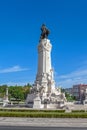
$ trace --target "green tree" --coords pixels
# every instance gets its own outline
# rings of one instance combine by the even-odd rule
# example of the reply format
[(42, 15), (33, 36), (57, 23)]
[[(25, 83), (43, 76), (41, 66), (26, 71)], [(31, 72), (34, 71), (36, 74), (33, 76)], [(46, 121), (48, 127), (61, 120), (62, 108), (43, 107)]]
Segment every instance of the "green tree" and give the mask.
[(9, 88), (9, 92), (10, 98), (15, 98), (16, 100), (21, 99), (19, 100), (24, 100), (24, 95), (22, 86), (10, 86)]
[(25, 100), (27, 96), (30, 91), (30, 89), (32, 86), (28, 83), (27, 85), (23, 86), (17, 86), (17, 85), (15, 86), (11, 86), (7, 87), (9, 86), (5, 85), (0, 86), (0, 98), (3, 98), (6, 94), (6, 88), (8, 87), (9, 97), (9, 99), (14, 98), (17, 100), (19, 100), (19, 99), (23, 101), (24, 100)]
[(5, 85), (1, 85), (3, 86), (0, 86), (0, 98), (3, 98), (4, 97), (6, 93), (6, 88), (9, 86)]
[(30, 88), (32, 87), (29, 83), (23, 87), (24, 97), (25, 100), (27, 96), (30, 92)]
[(67, 101), (74, 101), (75, 99), (75, 97), (70, 94), (66, 92), (65, 93), (65, 94)]

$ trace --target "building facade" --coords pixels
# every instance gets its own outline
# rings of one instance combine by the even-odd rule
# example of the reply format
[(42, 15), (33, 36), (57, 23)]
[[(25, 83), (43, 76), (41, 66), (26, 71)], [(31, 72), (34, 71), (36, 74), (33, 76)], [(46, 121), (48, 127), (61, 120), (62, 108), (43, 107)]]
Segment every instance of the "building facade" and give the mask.
[(85, 93), (87, 88), (87, 84), (76, 84), (78, 85), (73, 85), (73, 87), (72, 88), (68, 88), (64, 89), (65, 92), (70, 94), (70, 95), (74, 96), (76, 100), (83, 102), (83, 101), (85, 98)]
[(85, 92), (87, 88), (87, 84), (76, 84), (78, 85), (73, 85), (72, 91), (72, 95), (78, 100), (82, 100), (80, 101), (84, 100), (85, 96)]

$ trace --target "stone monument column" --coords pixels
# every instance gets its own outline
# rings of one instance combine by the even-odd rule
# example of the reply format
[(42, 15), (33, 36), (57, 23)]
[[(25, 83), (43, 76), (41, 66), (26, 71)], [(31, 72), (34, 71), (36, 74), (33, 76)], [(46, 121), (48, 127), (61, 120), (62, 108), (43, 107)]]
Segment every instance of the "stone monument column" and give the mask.
[(5, 99), (3, 101), (3, 106), (4, 108), (7, 104), (8, 105), (9, 102), (8, 97), (8, 87), (6, 88), (6, 92)]
[(51, 50), (52, 46), (50, 42), (50, 40), (46, 39), (42, 39), (39, 44), (38, 47), (38, 70), (37, 75), (41, 75), (45, 73), (50, 73), (51, 67), (51, 57), (50, 53), (51, 55)]
[[(52, 44), (51, 44), (49, 39), (47, 39), (47, 34), (44, 34), (46, 33), (47, 29), (46, 27), (45, 29), (45, 25), (42, 25), (42, 29), (43, 29), (42, 31), (41, 38), (38, 45), (38, 67), (36, 79), (35, 84), (36, 87), (38, 83), (40, 87), (44, 87), (45, 94), (46, 93), (47, 93), (51, 92), (53, 87), (55, 87), (53, 77), (53, 73), (51, 65), (51, 54)], [(45, 33), (43, 32), (45, 31)]]
[(50, 33), (46, 26), (43, 24), (41, 28), (41, 34), (38, 46), (38, 63), (36, 79), (33, 86), (32, 87), (30, 91), (30, 95), (29, 93), (26, 100), (26, 104), (30, 107), (35, 108), (33, 109), (43, 108), (47, 109), (48, 108), (57, 108), (62, 106), (59, 106), (59, 104), (62, 104), (63, 107), (65, 100), (65, 96), (58, 90), (61, 90), (55, 87), (55, 83), (53, 75), (53, 70), (51, 64), (51, 55), (52, 45), (49, 39), (48, 38), (48, 34)]
[(8, 86), (6, 89), (6, 101), (10, 101), (8, 99)]

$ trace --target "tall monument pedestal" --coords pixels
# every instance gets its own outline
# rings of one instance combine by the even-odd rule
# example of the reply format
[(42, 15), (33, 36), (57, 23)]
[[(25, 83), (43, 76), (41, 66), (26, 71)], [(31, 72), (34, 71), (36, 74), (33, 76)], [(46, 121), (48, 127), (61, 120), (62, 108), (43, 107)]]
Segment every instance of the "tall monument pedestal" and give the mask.
[(51, 55), (51, 50), (52, 46), (50, 42), (50, 40), (49, 40), (45, 38), (46, 39), (42, 39), (39, 44), (38, 47), (38, 69), (36, 79), (34, 86), (39, 89), (40, 87), (40, 89), (43, 88), (43, 91), (46, 93), (51, 93), (51, 90), (52, 92), (55, 86), (55, 83), (53, 77), (53, 71), (51, 65), (51, 57), (50, 53)]
[[(40, 41), (38, 45), (38, 66), (36, 78), (35, 82), (31, 90), (30, 94), (28, 94), (26, 101), (27, 105), (28, 104), (32, 103), (34, 105), (30, 105), (34, 107), (32, 108), (42, 108), (46, 107), (47, 108), (51, 107), (54, 108), (58, 108), (59, 104), (61, 104), (62, 100), (64, 101), (66, 100), (64, 94), (61, 93), (60, 89), (55, 87), (55, 83), (53, 75), (53, 70), (51, 64), (51, 54), (52, 44), (51, 44), (49, 39), (47, 38), (49, 31), (46, 27), (45, 25), (42, 25), (41, 31), (42, 30)], [(38, 99), (37, 96), (37, 91), (38, 93)]]

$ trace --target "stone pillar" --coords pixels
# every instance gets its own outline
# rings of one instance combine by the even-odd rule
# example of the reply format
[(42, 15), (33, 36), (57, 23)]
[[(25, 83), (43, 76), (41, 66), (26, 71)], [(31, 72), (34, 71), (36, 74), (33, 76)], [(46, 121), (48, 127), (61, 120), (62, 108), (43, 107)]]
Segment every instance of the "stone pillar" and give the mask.
[(5, 99), (3, 101), (3, 107), (7, 106), (9, 102), (8, 97), (8, 87), (6, 88), (6, 92)]
[(51, 57), (50, 53), (51, 55), (51, 50), (52, 46), (50, 42), (50, 40), (46, 39), (42, 39), (39, 44), (38, 47), (38, 70), (37, 74), (40, 75), (44, 73), (50, 73), (51, 67)]
[(45, 38), (43, 39), (41, 39), (39, 44), (38, 47), (38, 67), (36, 79), (35, 84), (36, 87), (38, 83), (40, 86), (45, 88), (45, 92), (46, 92), (50, 91), (48, 89), (49, 86), (51, 90), (52, 87), (54, 82), (53, 78), (53, 74), (51, 64), (51, 52), (52, 46), (50, 42), (51, 41)]
[(6, 101), (8, 101), (8, 86), (6, 89)]

